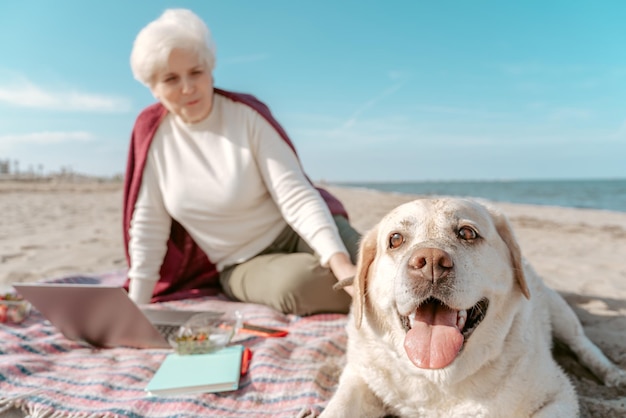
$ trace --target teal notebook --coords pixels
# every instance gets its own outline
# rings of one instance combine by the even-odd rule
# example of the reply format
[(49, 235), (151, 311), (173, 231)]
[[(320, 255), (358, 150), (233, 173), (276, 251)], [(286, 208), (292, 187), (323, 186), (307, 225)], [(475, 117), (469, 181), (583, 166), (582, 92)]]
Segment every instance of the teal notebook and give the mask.
[(211, 353), (182, 355), (175, 353), (169, 354), (165, 359), (145, 389), (150, 395), (174, 395), (196, 393), (230, 391), (238, 389), (241, 367), (242, 355), (245, 347), (241, 345), (233, 345)]

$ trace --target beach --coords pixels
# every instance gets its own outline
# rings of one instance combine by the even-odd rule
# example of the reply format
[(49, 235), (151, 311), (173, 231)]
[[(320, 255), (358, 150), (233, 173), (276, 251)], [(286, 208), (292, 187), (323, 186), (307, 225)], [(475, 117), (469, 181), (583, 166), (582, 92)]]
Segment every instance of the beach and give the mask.
[[(13, 282), (34, 281), (70, 275), (99, 274), (126, 269), (126, 262), (122, 242), (121, 211), (123, 189), (120, 181), (22, 181), (2, 180), (0, 187), (0, 286), (8, 287)], [(495, 203), (509, 218), (525, 256), (549, 285), (561, 293), (579, 316), (590, 338), (615, 362), (626, 370), (626, 213), (596, 210), (500, 203)], [(572, 379), (580, 396), (582, 416), (626, 416), (626, 389), (606, 388), (576, 361), (575, 357), (564, 347), (557, 345), (555, 351), (556, 358)], [(353, 224), (360, 232), (365, 232), (393, 207), (411, 200), (417, 196), (362, 189), (322, 185), (345, 204)]]
[(0, 181), (0, 268), (0, 287), (13, 282), (33, 281), (73, 274), (101, 273), (126, 268), (126, 262), (123, 248), (121, 218), (122, 196), (122, 184), (118, 181)]

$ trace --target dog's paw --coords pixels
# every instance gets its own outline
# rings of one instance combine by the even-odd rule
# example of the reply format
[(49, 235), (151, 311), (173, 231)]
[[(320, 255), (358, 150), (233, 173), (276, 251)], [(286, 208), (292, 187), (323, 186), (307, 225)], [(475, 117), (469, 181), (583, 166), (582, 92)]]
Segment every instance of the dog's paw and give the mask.
[(604, 384), (609, 387), (626, 387), (626, 371), (618, 368), (613, 368), (604, 376)]

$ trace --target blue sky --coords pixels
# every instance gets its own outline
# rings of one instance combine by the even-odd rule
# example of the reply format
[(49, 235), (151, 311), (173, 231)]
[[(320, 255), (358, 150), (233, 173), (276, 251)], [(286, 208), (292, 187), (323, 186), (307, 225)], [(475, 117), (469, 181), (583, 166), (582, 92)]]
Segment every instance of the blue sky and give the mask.
[(191, 8), (209, 24), (217, 46), (216, 87), (251, 93), (267, 103), (295, 143), (308, 175), (314, 180), (349, 181), (493, 180), (499, 179), (626, 178), (626, 1), (455, 1), (237, 1), (34, 1), (9, 0), (0, 2), (0, 160), (18, 160), (20, 170), (58, 171), (62, 167), (86, 174), (111, 175), (124, 172), (130, 130), (139, 111), (154, 101), (150, 91), (133, 79), (128, 58), (137, 31), (170, 7)]

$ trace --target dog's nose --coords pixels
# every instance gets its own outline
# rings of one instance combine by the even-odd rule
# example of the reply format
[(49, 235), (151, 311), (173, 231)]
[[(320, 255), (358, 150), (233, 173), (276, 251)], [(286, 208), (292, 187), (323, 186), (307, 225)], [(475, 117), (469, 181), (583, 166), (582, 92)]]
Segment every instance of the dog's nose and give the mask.
[(435, 248), (422, 248), (416, 250), (411, 256), (408, 261), (409, 273), (414, 279), (427, 280), (434, 282), (447, 276), (454, 266), (451, 256), (446, 251)]

